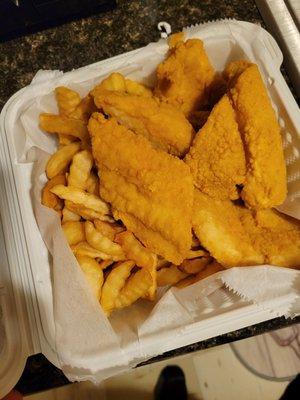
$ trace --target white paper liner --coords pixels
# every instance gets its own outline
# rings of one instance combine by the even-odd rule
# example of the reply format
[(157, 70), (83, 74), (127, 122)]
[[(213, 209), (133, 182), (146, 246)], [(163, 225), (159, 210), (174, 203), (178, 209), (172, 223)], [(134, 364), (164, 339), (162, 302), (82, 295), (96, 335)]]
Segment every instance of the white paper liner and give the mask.
[[(33, 198), (35, 215), (42, 236), (52, 256), (53, 302), (56, 334), (55, 343), (62, 370), (70, 380), (83, 380), (88, 379), (98, 382), (127, 369), (155, 354), (145, 350), (144, 342), (157, 335), (162, 337), (170, 331), (179, 336), (189, 324), (201, 319), (209, 306), (204, 300), (214, 292), (216, 301), (213, 306), (215, 310), (222, 307), (224, 300), (224, 286), (246, 300), (268, 308), (273, 311), (278, 309), (278, 315), (292, 315), (299, 311), (300, 271), (268, 266), (233, 268), (217, 274), (182, 290), (173, 288), (165, 292), (161, 291), (159, 300), (155, 303), (140, 301), (129, 308), (115, 313), (108, 321), (91, 292), (81, 270), (64, 237), (57, 214), (40, 203), (41, 190), (46, 180), (44, 170), (47, 159), (56, 148), (56, 142), (53, 136), (41, 132), (38, 126), (38, 115), (42, 112), (57, 112), (52, 85), (49, 85), (49, 93), (36, 99), (21, 116), (21, 121), (26, 132), (25, 145), (18, 155), (18, 163), (36, 160), (33, 181)], [(146, 83), (152, 83), (155, 66), (167, 49), (166, 44), (155, 53), (156, 46), (152, 44), (147, 47), (154, 55), (147, 65), (125, 63), (120, 67), (113, 69)], [(247, 56), (247, 48), (241, 40), (238, 47), (226, 42), (229, 50), (229, 56), (221, 62), (222, 54), (219, 50), (223, 47), (225, 42), (215, 46), (216, 53), (210, 55), (218, 69), (224, 68), (224, 64), (233, 59)], [(63, 83), (77, 90), (83, 95), (94, 85), (97, 79), (90, 79), (84, 83), (68, 82), (67, 77)], [(61, 74), (59, 72), (39, 71), (33, 83)], [(261, 28), (252, 26), (251, 34), (254, 42), (261, 36)], [(237, 33), (232, 32), (232, 43), (238, 42)], [(293, 205), (298, 213), (298, 203)], [(285, 296), (285, 304), (280, 300)], [(213, 33), (214, 24), (210, 24)]]

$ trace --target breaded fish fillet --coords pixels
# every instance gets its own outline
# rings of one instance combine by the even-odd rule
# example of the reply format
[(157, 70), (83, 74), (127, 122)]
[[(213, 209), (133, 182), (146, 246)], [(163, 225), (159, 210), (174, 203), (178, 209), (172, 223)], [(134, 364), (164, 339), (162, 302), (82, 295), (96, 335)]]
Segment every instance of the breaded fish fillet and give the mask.
[(240, 205), (235, 204), (229, 200), (214, 200), (196, 189), (194, 197), (194, 204), (193, 227), (195, 233), (204, 247), (223, 265), (228, 267), (249, 265), (270, 264), (285, 267), (293, 267), (300, 266), (300, 222), (276, 211), (271, 209), (254, 211)]
[(105, 90), (116, 91), (131, 94), (148, 97), (152, 97), (152, 91), (148, 88), (140, 83), (126, 78), (121, 74), (117, 72), (113, 72), (98, 85), (93, 89), (92, 94), (95, 90), (99, 90), (101, 89)]
[(206, 195), (195, 189), (194, 198), (194, 210), (192, 220), (193, 229), (200, 242), (218, 262), (227, 267), (234, 266), (256, 265), (263, 264), (264, 260), (263, 256), (254, 248), (249, 237), (245, 231), (240, 219), (239, 210), (240, 207), (235, 205), (229, 200), (219, 200), (213, 199)]
[(210, 90), (210, 86), (214, 81), (216, 74), (208, 58), (202, 41), (198, 39), (190, 39), (184, 42), (181, 34), (171, 37), (169, 41), (170, 49), (167, 59), (158, 66), (157, 71), (157, 82), (154, 91), (155, 95), (161, 99), (181, 109), (188, 118), (192, 112), (198, 110), (202, 110), (209, 102)]
[(254, 247), (264, 255), (265, 263), (271, 264), (284, 267), (300, 267), (300, 221), (279, 212), (273, 209), (269, 209), (253, 211), (244, 208), (240, 218), (243, 225), (249, 236)]
[(88, 128), (91, 136), (93, 154), (99, 170), (100, 180), (100, 193), (103, 199), (111, 204), (113, 212), (116, 218), (120, 218), (129, 230), (151, 251), (176, 264), (180, 264), (187, 254), (191, 246), (191, 218), (193, 199), (193, 183), (189, 168), (184, 162), (160, 150), (155, 149), (147, 139), (134, 133), (117, 122), (114, 118), (107, 120), (100, 114), (93, 114), (89, 122)]
[(144, 136), (148, 139), (158, 148), (177, 156), (183, 156), (188, 150), (194, 134), (193, 128), (181, 111), (170, 105), (163, 103), (152, 97), (140, 96), (114, 91), (106, 91), (101, 88), (93, 91), (95, 104), (108, 115), (116, 118), (118, 122), (130, 129), (136, 133)]
[(190, 166), (194, 181), (195, 186), (205, 193), (214, 198), (221, 199), (237, 199), (239, 195), (236, 185), (244, 183), (246, 171), (246, 167), (244, 150), (234, 112), (234, 111), (226, 94), (215, 106), (209, 116), (207, 121), (197, 134), (189, 151), (185, 158), (186, 163)]
[(230, 64), (225, 71), (225, 77), (229, 78), (230, 89), (228, 93), (236, 113), (239, 128), (244, 145), (246, 157), (247, 171), (243, 190), (242, 191), (242, 197), (248, 206), (253, 209), (268, 208), (281, 204), (285, 199), (287, 191), (286, 174), (286, 169), (280, 132), (280, 128), (258, 68), (255, 64), (250, 64), (244, 61), (238, 61)]

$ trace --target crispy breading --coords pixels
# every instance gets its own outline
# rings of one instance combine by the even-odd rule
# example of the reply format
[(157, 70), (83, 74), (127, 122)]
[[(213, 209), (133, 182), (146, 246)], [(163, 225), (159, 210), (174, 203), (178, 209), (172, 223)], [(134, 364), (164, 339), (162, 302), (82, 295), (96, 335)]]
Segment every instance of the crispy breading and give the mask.
[(226, 94), (216, 105), (209, 116), (207, 121), (197, 134), (189, 151), (185, 158), (186, 163), (190, 166), (194, 181), (195, 186), (205, 193), (214, 198), (225, 199), (237, 199), (239, 195), (236, 185), (244, 183), (246, 170), (245, 157), (242, 141), (239, 132), (233, 109)]
[(151, 251), (162, 256), (167, 260), (180, 264), (187, 254), (191, 246), (191, 218), (193, 198), (193, 185), (189, 167), (182, 161), (162, 151), (154, 149), (149, 141), (142, 136), (137, 135), (125, 127), (118, 124), (114, 118), (107, 120), (100, 114), (93, 114), (88, 126), (92, 141), (93, 154), (100, 173), (100, 195), (111, 204), (114, 216), (122, 220), (125, 226)]
[(270, 264), (285, 267), (295, 267), (300, 265), (300, 222), (276, 211), (271, 209), (255, 211), (234, 203), (229, 200), (215, 200), (196, 190), (194, 197), (194, 204), (193, 227), (195, 233), (203, 245), (218, 262), (227, 267), (236, 266)]
[(255, 64), (250, 64), (247, 62), (239, 61), (228, 66), (224, 74), (229, 78), (229, 86), (231, 87), (228, 93), (237, 116), (237, 120), (244, 145), (246, 157), (247, 171), (243, 190), (241, 195), (248, 206), (253, 209), (268, 208), (281, 204), (285, 199), (287, 191), (286, 174), (286, 169), (280, 132), (280, 128), (258, 68)]
[(194, 111), (203, 109), (209, 103), (210, 91), (210, 86), (213, 82), (216, 76), (215, 72), (208, 58), (202, 41), (198, 39), (190, 39), (184, 42), (181, 35), (170, 38), (170, 49), (167, 59), (160, 64), (157, 69), (157, 82), (154, 91), (155, 95), (161, 99), (181, 109), (187, 117)]
[(92, 96), (95, 90), (101, 90), (101, 89), (105, 90), (121, 92), (142, 96), (150, 97), (152, 96), (152, 92), (149, 88), (138, 82), (125, 78), (122, 74), (117, 72), (113, 72), (91, 91)]
[(101, 88), (93, 91), (94, 98), (96, 105), (108, 115), (116, 118), (118, 122), (135, 132), (144, 136), (152, 142), (155, 146), (172, 154), (178, 156), (183, 156), (188, 150), (194, 134), (193, 128), (181, 111), (170, 105), (159, 102), (156, 98), (136, 95), (115, 91), (106, 91)]
[(300, 221), (272, 209), (259, 210), (250, 212), (249, 210), (244, 208), (240, 214), (240, 218), (245, 230), (246, 230), (250, 237), (254, 247), (264, 255), (265, 263), (271, 264), (284, 267), (300, 267)]
[(239, 206), (234, 205), (230, 200), (221, 200), (213, 199), (206, 195), (195, 189), (194, 198), (194, 210), (192, 220), (193, 229), (200, 242), (218, 262), (227, 267), (232, 266), (255, 265), (262, 264), (264, 260), (262, 256), (254, 248), (247, 234), (244, 229), (239, 217)]
[(239, 61), (234, 61), (229, 64), (223, 72), (223, 76), (226, 82), (228, 87), (233, 86), (236, 82), (237, 78), (248, 68), (252, 65), (252, 63), (246, 60), (237, 60)]

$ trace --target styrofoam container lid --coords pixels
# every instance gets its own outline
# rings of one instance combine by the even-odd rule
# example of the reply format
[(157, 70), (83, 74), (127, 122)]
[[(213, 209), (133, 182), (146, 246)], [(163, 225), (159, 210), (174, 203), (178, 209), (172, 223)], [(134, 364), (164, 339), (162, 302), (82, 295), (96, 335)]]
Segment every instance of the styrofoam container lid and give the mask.
[[(59, 366), (59, 356), (55, 349), (55, 329), (53, 310), (50, 261), (48, 253), (37, 226), (33, 211), (30, 191), (33, 162), (19, 158), (26, 148), (35, 144), (27, 140), (19, 117), (38, 97), (50, 95), (56, 86), (72, 82), (74, 86), (79, 85), (84, 94), (93, 85), (112, 72), (117, 70), (130, 77), (142, 80), (145, 75), (154, 78), (155, 66), (166, 57), (167, 45), (164, 39), (143, 48), (63, 74), (59, 71), (37, 74), (32, 84), (16, 93), (7, 103), (0, 114), (0, 159), (1, 165), (0, 192), (2, 227), (0, 231), (0, 250), (1, 258), (0, 281), (0, 300), (1, 304), (0, 321), (0, 397), (4, 396), (15, 384), (21, 375), (27, 356), (41, 352), (53, 363)], [(300, 127), (299, 110), (280, 72), (282, 55), (274, 39), (264, 30), (260, 28), (257, 37), (258, 26), (249, 23), (229, 20), (193, 26), (185, 29), (187, 38), (198, 37), (204, 41), (207, 52), (216, 70), (222, 70), (229, 61), (242, 58), (247, 54), (251, 61), (256, 62), (259, 66), (276, 109), (280, 109), (281, 121), (284, 136), (285, 150), (291, 152), (291, 160), (295, 155), (300, 138), (295, 133)], [(146, 357), (273, 318), (285, 307), (286, 298), (279, 299), (277, 312), (270, 312), (267, 308), (248, 303), (232, 293), (224, 290), (221, 304), (212, 296), (203, 300), (201, 307), (201, 318), (181, 330), (181, 335), (175, 335), (170, 331), (158, 332), (144, 338), (143, 344)], [(54, 151), (55, 142), (48, 138), (45, 142), (45, 150)], [(138, 66), (143, 62), (142, 70)]]

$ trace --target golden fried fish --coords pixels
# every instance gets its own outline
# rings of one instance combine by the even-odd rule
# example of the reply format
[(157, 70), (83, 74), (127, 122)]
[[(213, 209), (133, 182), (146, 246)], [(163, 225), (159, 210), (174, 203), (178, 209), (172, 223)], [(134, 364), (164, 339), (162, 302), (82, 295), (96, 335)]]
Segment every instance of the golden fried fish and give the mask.
[(102, 109), (105, 114), (116, 118), (118, 122), (130, 129), (134, 132), (143, 136), (150, 140), (153, 145), (158, 148), (177, 156), (183, 156), (188, 150), (194, 134), (193, 128), (182, 112), (171, 105), (163, 103), (152, 97), (142, 96), (115, 91), (106, 91), (101, 88), (93, 91), (94, 100), (98, 108)]
[(245, 150), (247, 170), (246, 177), (242, 193), (242, 197), (248, 206), (253, 209), (268, 208), (281, 204), (285, 200), (287, 191), (286, 169), (280, 132), (280, 128), (265, 87), (257, 66), (246, 61), (238, 61), (230, 64), (225, 71), (224, 75), (229, 81), (229, 85), (230, 89), (228, 93), (234, 109), (236, 113), (237, 119)]
[(300, 222), (276, 211), (271, 209), (254, 211), (247, 208), (241, 205), (238, 205), (229, 200), (215, 200), (195, 189), (194, 198), (193, 230), (202, 244), (218, 262), (227, 267), (251, 265), (270, 264), (285, 267), (296, 267), (300, 265)]
[(221, 199), (237, 199), (239, 196), (237, 185), (244, 184), (246, 169), (244, 149), (235, 117), (234, 111), (226, 94), (215, 106), (209, 116), (207, 121), (197, 134), (189, 151), (185, 158), (185, 162), (190, 166), (195, 185), (198, 189), (214, 198)]
[(155, 149), (147, 139), (134, 133), (117, 122), (114, 118), (107, 120), (100, 114), (93, 114), (88, 126), (92, 141), (92, 150), (100, 173), (100, 194), (104, 200), (111, 204), (115, 219), (121, 219), (125, 226), (151, 251), (176, 264), (180, 264), (186, 256), (191, 246), (191, 218), (193, 199), (193, 183), (189, 168), (183, 161), (160, 150)]
[(169, 41), (170, 49), (167, 59), (160, 64), (157, 69), (157, 82), (154, 91), (156, 96), (182, 110), (185, 115), (189, 118), (193, 111), (201, 110), (209, 104), (210, 90), (210, 86), (215, 82), (216, 74), (209, 60), (204, 48), (203, 42), (198, 39), (190, 39), (184, 42), (181, 34), (175, 34), (170, 37)]

